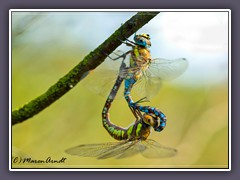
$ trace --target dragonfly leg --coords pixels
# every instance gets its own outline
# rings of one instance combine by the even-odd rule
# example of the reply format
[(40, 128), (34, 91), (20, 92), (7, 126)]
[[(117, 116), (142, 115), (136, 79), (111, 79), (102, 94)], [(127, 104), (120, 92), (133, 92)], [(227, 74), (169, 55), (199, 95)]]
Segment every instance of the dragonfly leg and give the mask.
[[(126, 40), (125, 44), (129, 44), (131, 45), (129, 46), (138, 45), (136, 43), (126, 38)], [(131, 43), (132, 44), (130, 44), (130, 43)]]
[(124, 61), (126, 57), (130, 52), (131, 54), (131, 49), (130, 51), (126, 51), (128, 52), (121, 54), (123, 55), (118, 55), (117, 53), (113, 52), (114, 54), (118, 56), (119, 57), (113, 58), (108, 55), (109, 58), (114, 61), (118, 59), (123, 58)]
[(140, 117), (141, 120), (143, 117), (142, 113), (137, 109), (132, 108), (134, 107), (129, 106), (129, 107), (136, 119), (136, 121), (138, 121)]
[(129, 46), (133, 47), (137, 44), (135, 43), (134, 42), (127, 39), (124, 40), (126, 41), (122, 41), (119, 37), (118, 40), (120, 41), (128, 46)]
[(121, 55), (118, 54), (114, 52), (113, 53), (118, 56), (115, 58), (113, 58), (108, 54), (103, 51), (101, 52), (104, 54), (109, 58), (114, 61), (119, 60), (117, 59), (123, 58), (124, 61), (126, 57), (130, 52), (131, 54), (131, 50), (127, 51), (129, 52), (124, 53)]
[(146, 98), (148, 97), (143, 97), (145, 98), (142, 98), (135, 102), (135, 104), (146, 102), (151, 102)]
[[(120, 41), (128, 46), (132, 46), (132, 47), (138, 44), (136, 44), (136, 43), (132, 41), (125, 37), (124, 33), (123, 32), (122, 23), (121, 25), (121, 30), (120, 28), (121, 37), (123, 37), (124, 40), (122, 40), (122, 38), (118, 37), (119, 42)], [(136, 33), (135, 34), (136, 36)]]

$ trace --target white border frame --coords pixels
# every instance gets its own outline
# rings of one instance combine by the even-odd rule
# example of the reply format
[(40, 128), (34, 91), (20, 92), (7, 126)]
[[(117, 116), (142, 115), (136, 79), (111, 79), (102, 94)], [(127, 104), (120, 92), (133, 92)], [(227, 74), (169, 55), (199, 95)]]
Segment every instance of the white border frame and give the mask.
[[(9, 12), (9, 170), (12, 171), (231, 171), (231, 10), (229, 9), (10, 9)], [(162, 168), (154, 169), (143, 169), (131, 168), (125, 169), (119, 168), (109, 169), (97, 168), (93, 169), (89, 168), (89, 169), (63, 168), (53, 169), (49, 168), (49, 169), (42, 168), (36, 169), (38, 168), (30, 168), (16, 169), (11, 167), (12, 163), (12, 127), (11, 123), (12, 97), (11, 98), (12, 90), (11, 82), (12, 78), (12, 68), (11, 70), (12, 65), (11, 46), (12, 48), (11, 41), (11, 24), (12, 20), (11, 18), (12, 12), (24, 12), (22, 11), (35, 12), (37, 11), (42, 12), (64, 12), (68, 11), (77, 12), (114, 12), (112, 11), (119, 12), (128, 12), (149, 11), (172, 12), (192, 12), (190, 11), (199, 12), (204, 11), (208, 12), (213, 12), (226, 11), (229, 13), (228, 22), (229, 27), (228, 28), (228, 98), (229, 102), (228, 107), (228, 139), (229, 143), (228, 156), (228, 163), (229, 167), (228, 169), (214, 168), (202, 168), (204, 169), (198, 168), (184, 168), (160, 169)]]

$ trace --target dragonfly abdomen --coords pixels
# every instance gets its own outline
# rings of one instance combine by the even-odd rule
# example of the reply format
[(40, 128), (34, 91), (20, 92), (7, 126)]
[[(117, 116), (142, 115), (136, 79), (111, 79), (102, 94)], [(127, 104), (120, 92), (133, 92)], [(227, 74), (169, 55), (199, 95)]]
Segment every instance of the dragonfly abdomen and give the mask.
[(102, 122), (104, 127), (113, 138), (117, 140), (126, 140), (128, 137), (126, 131), (127, 133), (127, 129), (117, 126), (112, 123), (111, 124), (109, 110), (114, 99), (116, 95), (119, 88), (120, 87), (123, 80), (119, 75), (105, 103), (102, 113)]
[(128, 139), (127, 133), (127, 129), (119, 127), (120, 126), (117, 126), (110, 122), (109, 115), (109, 113), (108, 113), (104, 115), (103, 116), (102, 122), (104, 127), (107, 131), (114, 139), (119, 140), (124, 140)]

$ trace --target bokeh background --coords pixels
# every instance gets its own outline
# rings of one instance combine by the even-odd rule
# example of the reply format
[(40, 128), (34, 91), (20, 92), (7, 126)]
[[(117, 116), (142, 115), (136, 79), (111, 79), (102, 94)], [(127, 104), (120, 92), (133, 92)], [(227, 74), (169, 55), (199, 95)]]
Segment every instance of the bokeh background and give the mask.
[[(59, 160), (66, 156), (67, 160), (62, 164), (39, 164), (27, 163), (23, 164), (13, 163), (12, 168), (139, 168), (227, 168), (229, 163), (228, 154), (229, 143), (228, 94), (228, 12), (162, 12), (136, 33), (150, 33), (152, 45), (151, 50), (153, 58), (161, 57), (171, 59), (182, 57), (188, 58), (189, 66), (185, 73), (175, 80), (163, 83), (162, 87), (158, 95), (151, 100), (150, 105), (157, 107), (166, 114), (168, 119), (167, 126), (161, 133), (153, 132), (150, 137), (163, 145), (176, 148), (179, 154), (171, 158), (157, 159), (146, 159), (139, 154), (130, 158), (118, 160), (114, 159), (99, 160), (92, 158), (72, 156), (65, 153), (65, 149), (82, 144), (88, 144), (110, 142), (114, 142), (102, 126), (101, 113), (106, 98), (99, 95), (86, 88), (81, 82), (65, 95), (49, 107), (34, 117), (20, 124), (13, 126), (11, 130), (12, 136), (12, 157), (30, 157), (37, 160), (45, 160), (48, 156), (55, 160)], [(45, 92), (54, 83), (82, 60), (84, 56), (93, 50), (114, 32), (120, 25), (133, 16), (137, 12), (12, 12), (12, 60), (12, 110), (16, 109)], [(115, 101), (110, 111), (112, 123), (125, 127), (135, 121), (125, 101), (120, 99)], [(130, 49), (122, 44), (118, 49), (124, 51)], [(91, 74), (83, 81), (88, 81)]]

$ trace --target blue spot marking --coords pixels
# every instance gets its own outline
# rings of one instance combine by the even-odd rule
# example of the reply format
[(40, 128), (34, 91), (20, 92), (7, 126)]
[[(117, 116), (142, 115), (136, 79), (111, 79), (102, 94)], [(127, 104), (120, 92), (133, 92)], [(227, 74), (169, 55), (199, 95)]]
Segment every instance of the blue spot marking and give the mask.
[(129, 95), (131, 93), (128, 91), (124, 93), (126, 94), (124, 95)]
[(162, 112), (161, 114), (161, 118), (162, 118), (166, 117)]
[(125, 81), (125, 88), (128, 89), (129, 85), (129, 81)]
[(129, 104), (131, 107), (135, 107), (135, 103), (133, 103), (132, 99), (130, 102), (129, 100)]
[(166, 123), (164, 121), (161, 125), (161, 127), (165, 127), (166, 125)]
[(158, 132), (159, 132), (163, 129), (161, 127), (157, 127), (159, 128), (153, 129)]

